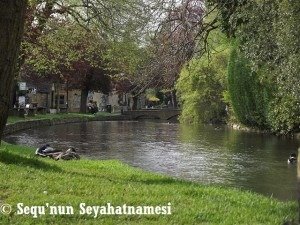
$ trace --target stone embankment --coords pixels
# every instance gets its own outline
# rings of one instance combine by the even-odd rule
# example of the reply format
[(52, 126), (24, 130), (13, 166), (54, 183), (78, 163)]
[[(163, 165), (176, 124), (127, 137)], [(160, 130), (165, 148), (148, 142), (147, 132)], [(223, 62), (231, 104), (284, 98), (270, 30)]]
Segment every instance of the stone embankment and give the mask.
[(37, 127), (48, 126), (63, 124), (70, 123), (89, 122), (90, 121), (118, 121), (127, 120), (129, 119), (125, 116), (121, 115), (113, 115), (115, 116), (95, 117), (84, 117), (64, 118), (43, 119), (35, 120), (27, 120), (18, 122), (11, 124), (7, 124), (4, 131), (3, 135), (7, 135), (23, 130)]

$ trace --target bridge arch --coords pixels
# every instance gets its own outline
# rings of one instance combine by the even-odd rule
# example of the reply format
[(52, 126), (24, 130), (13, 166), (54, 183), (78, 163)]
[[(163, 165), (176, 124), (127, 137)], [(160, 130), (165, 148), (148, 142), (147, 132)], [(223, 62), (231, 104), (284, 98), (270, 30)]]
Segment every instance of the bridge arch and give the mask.
[(181, 115), (179, 113), (177, 114), (170, 116), (172, 117), (167, 118), (167, 120), (170, 120), (177, 117), (177, 118)]
[(134, 118), (135, 119), (162, 119), (160, 117), (153, 115), (139, 115)]
[(123, 114), (124, 115), (131, 119), (154, 119), (169, 120), (171, 119), (179, 116), (181, 111), (180, 109), (170, 109), (166, 108), (168, 109), (146, 109), (140, 110), (124, 111)]

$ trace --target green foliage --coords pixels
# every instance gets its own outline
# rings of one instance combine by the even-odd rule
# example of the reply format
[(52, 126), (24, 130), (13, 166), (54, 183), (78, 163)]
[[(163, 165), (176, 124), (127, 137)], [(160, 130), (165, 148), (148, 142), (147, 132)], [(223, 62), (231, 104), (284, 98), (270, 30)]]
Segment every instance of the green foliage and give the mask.
[(207, 4), (209, 8), (213, 8), (217, 9), (217, 18), (220, 23), (220, 27), (221, 31), (225, 33), (227, 37), (231, 37), (235, 35), (235, 32), (237, 28), (240, 24), (244, 22), (240, 10), (247, 2), (250, 2), (247, 0), (229, 0), (231, 1), (225, 0), (206, 0)]
[[(270, 128), (272, 131), (281, 133), (298, 132), (300, 123), (300, 96), (299, 92), (300, 86), (299, 80), (300, 68), (300, 1), (276, 0), (270, 0), (262, 1), (258, 0), (250, 1), (233, 1), (225, 5), (223, 0), (209, 0), (208, 3), (217, 7), (219, 11), (217, 17), (227, 35), (238, 37), (240, 45), (238, 55), (233, 60), (240, 65), (236, 67), (231, 66), (231, 71), (237, 74), (247, 73), (250, 75), (244, 77), (245, 82), (252, 77), (248, 86), (246, 83), (240, 82), (245, 89), (241, 88), (238, 82), (234, 88), (232, 86), (230, 92), (238, 94), (232, 96), (232, 103), (238, 120), (247, 125), (261, 126)], [(238, 90), (247, 90), (247, 95), (240, 96)], [(253, 102), (253, 106), (245, 107), (248, 101)], [(259, 98), (264, 105), (259, 106), (259, 102), (253, 100)], [(260, 93), (254, 90), (265, 90)], [(244, 102), (245, 109), (242, 104), (237, 102)], [(266, 89), (268, 94), (264, 94)], [(247, 68), (243, 67), (247, 64)]]
[(253, 72), (250, 67), (249, 62), (237, 48), (236, 44), (232, 50), (228, 67), (228, 91), (230, 96), (230, 100), (233, 108), (234, 113), (237, 119), (242, 123), (249, 126), (264, 127), (266, 126), (266, 117), (268, 101), (268, 95), (266, 89), (259, 82), (257, 73)]
[(300, 53), (299, 49), (300, 43), (300, 13), (299, 15), (300, 5), (299, 1), (267, 1), (254, 1), (251, 7), (247, 8), (249, 22), (242, 26), (238, 34), (243, 41), (242, 46), (246, 57), (251, 60), (254, 71), (260, 71), (263, 66), (265, 72), (260, 74), (259, 79), (268, 85), (272, 87), (273, 91), (270, 100), (268, 113), (267, 117), (271, 130), (280, 133), (287, 133), (299, 130), (300, 118), (300, 96), (299, 92), (300, 86), (299, 80), (300, 68)]
[(193, 58), (181, 71), (176, 87), (182, 106), (182, 110), (181, 121), (197, 123), (208, 122), (219, 122), (223, 121), (226, 114), (225, 108), (225, 104), (223, 100), (223, 93), (226, 87), (226, 71), (229, 52), (229, 48), (223, 36), (216, 34), (215, 38), (219, 39), (215, 45), (217, 45), (211, 53), (205, 55), (200, 58)]
[(298, 100), (292, 95), (288, 93), (281, 97), (281, 98), (277, 96), (270, 102), (268, 118), (268, 122), (270, 125), (273, 131), (278, 133), (285, 134), (300, 130), (299, 129), (300, 120), (299, 113), (299, 100)]
[(273, 29), (273, 33), (275, 37), (275, 41), (278, 47), (278, 53), (277, 58), (281, 59), (278, 60), (273, 68), (273, 73), (276, 77), (276, 82), (277, 90), (272, 103), (272, 110), (269, 116), (270, 122), (274, 131), (284, 133), (299, 131), (300, 119), (300, 95), (299, 93), (300, 85), (299, 81), (300, 77), (300, 13), (299, 15), (300, 7), (300, 1), (289, 1), (285, 0), (283, 1), (278, 1), (278, 14), (280, 15)]
[(153, 88), (148, 88), (150, 89), (146, 89), (145, 92), (146, 99), (149, 99), (147, 100), (152, 99), (157, 99), (157, 90)]
[(39, 36), (36, 43), (23, 42), (23, 45), (27, 59), (26, 63), (35, 71), (39, 74), (59, 74), (59, 75), (76, 70), (79, 65), (85, 63), (92, 67), (101, 67), (102, 56), (104, 49), (104, 43), (96, 33), (90, 32), (75, 24), (51, 24), (53, 25), (52, 29)]
[(142, 48), (138, 46), (138, 45), (132, 37), (130, 37), (122, 40), (118, 40), (112, 41), (107, 44), (108, 48), (107, 49), (104, 53), (104, 59), (108, 61), (108, 64), (110, 68), (119, 72), (132, 76), (136, 75), (137, 72), (147, 56), (147, 55), (146, 51)]

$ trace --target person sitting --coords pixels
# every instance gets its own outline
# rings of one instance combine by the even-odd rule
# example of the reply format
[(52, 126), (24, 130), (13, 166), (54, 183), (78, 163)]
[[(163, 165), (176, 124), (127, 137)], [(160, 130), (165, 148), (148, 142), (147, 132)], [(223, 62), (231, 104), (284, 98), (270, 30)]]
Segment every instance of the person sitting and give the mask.
[(87, 106), (88, 108), (88, 112), (94, 114), (95, 114), (99, 111), (97, 105), (97, 103), (91, 100), (90, 100)]
[(295, 153), (291, 153), (288, 159), (288, 164), (293, 164), (297, 162), (297, 157)]
[(79, 154), (77, 154), (75, 148), (71, 147), (65, 152), (62, 152), (58, 154), (54, 155), (52, 155), (52, 158), (56, 160), (62, 159), (63, 160), (72, 160), (74, 159), (79, 160), (80, 158)]
[(57, 152), (59, 151), (57, 150), (56, 150), (49, 146), (51, 145), (48, 144), (46, 144), (42, 146), (38, 148), (37, 147), (35, 154), (39, 156), (46, 157), (50, 154)]

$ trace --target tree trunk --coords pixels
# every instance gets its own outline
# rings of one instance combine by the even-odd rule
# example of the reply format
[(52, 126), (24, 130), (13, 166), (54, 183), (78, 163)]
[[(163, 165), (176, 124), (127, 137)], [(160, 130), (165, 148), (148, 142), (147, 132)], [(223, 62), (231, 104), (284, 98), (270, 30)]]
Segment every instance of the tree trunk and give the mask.
[(60, 84), (58, 83), (57, 82), (55, 86), (56, 94), (56, 112), (59, 113), (60, 111)]
[(138, 96), (134, 96), (132, 97), (133, 101), (132, 110), (137, 110), (138, 100)]
[(17, 61), (21, 40), (23, 33), (23, 29), (25, 17), (25, 13), (27, 2), (26, 0), (0, 0), (0, 66), (0, 144), (3, 132), (7, 119), (10, 99)]
[(87, 99), (89, 90), (86, 88), (82, 90), (81, 91), (80, 111), (82, 113), (86, 113), (87, 105)]
[(16, 93), (18, 88), (17, 87), (17, 81), (14, 79), (12, 87), (10, 102), (10, 108), (9, 106), (10, 110), (12, 107), (13, 109), (16, 104), (16, 96), (17, 98)]
[(172, 101), (173, 108), (177, 108), (178, 105), (177, 100), (176, 92), (174, 89), (171, 93)]
[(298, 148), (297, 163), (297, 192), (298, 208), (298, 223), (300, 223), (300, 148)]

